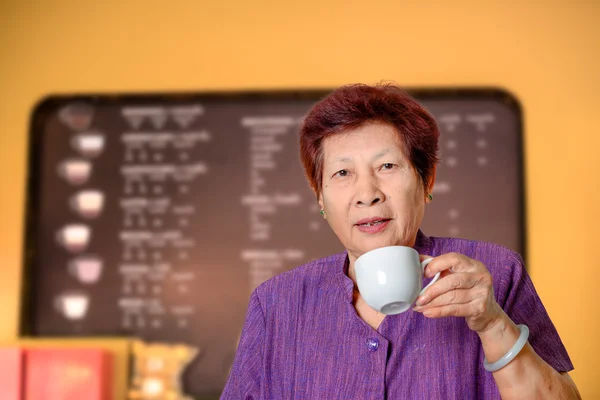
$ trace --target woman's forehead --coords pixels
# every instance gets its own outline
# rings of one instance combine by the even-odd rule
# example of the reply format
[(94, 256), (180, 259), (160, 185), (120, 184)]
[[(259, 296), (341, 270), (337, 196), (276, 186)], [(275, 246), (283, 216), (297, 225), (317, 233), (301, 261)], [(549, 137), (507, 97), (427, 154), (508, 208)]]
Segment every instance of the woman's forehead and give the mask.
[(351, 162), (357, 159), (375, 160), (388, 155), (403, 155), (402, 146), (398, 133), (393, 126), (383, 123), (369, 123), (356, 128), (346, 130), (335, 135), (326, 138), (323, 143), (324, 163), (338, 163)]

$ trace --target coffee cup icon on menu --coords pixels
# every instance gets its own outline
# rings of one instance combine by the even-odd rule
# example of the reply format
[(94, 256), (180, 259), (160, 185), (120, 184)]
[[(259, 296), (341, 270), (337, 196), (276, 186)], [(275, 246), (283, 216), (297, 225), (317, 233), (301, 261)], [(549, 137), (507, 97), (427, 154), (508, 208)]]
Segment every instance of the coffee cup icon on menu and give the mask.
[(91, 231), (88, 226), (81, 224), (71, 224), (65, 226), (58, 232), (57, 237), (58, 242), (66, 249), (70, 252), (77, 253), (86, 249), (89, 243), (91, 235)]
[(91, 105), (84, 103), (72, 103), (67, 105), (60, 110), (58, 115), (60, 120), (71, 129), (79, 131), (89, 128), (92, 122), (94, 114), (94, 109)]
[(70, 159), (62, 162), (59, 166), (59, 175), (65, 179), (68, 183), (75, 185), (80, 185), (85, 183), (88, 181), (92, 171), (92, 163), (86, 160), (76, 159)]
[(87, 294), (77, 291), (70, 291), (62, 294), (55, 298), (54, 304), (57, 311), (66, 318), (72, 320), (80, 320), (84, 318), (89, 308), (89, 304), (90, 300)]
[(81, 282), (83, 283), (90, 284), (98, 282), (101, 276), (103, 268), (103, 260), (98, 257), (89, 255), (91, 256), (85, 256), (79, 257), (71, 261), (68, 266), (69, 273)]
[(105, 136), (99, 133), (93, 132), (86, 132), (76, 135), (72, 140), (72, 147), (82, 155), (88, 157), (95, 157), (102, 153), (105, 145)]
[(71, 208), (80, 215), (89, 219), (97, 217), (102, 212), (104, 205), (104, 199), (105, 197), (103, 193), (97, 190), (83, 190), (74, 195), (71, 199), (70, 204)]

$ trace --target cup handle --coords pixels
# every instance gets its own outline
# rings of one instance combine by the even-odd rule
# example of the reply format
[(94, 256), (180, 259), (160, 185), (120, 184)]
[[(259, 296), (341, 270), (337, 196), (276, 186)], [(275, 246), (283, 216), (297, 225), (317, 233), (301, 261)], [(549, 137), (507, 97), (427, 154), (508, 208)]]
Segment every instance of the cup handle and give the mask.
[[(419, 294), (419, 296), (423, 294), (427, 288), (434, 284), (439, 278), (441, 274), (441, 272), (438, 272), (427, 286), (423, 288)], [(424, 270), (427, 265), (433, 260), (433, 258), (429, 258), (421, 262), (422, 271), (424, 274)]]

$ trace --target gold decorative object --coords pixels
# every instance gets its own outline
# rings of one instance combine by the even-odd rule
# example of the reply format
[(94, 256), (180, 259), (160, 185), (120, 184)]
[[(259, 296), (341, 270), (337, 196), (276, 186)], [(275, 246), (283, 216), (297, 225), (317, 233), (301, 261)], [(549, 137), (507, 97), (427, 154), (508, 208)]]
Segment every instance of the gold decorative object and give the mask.
[(128, 393), (128, 400), (192, 400), (187, 396), (182, 392), (181, 375), (187, 366), (199, 352), (198, 348), (180, 344), (148, 343), (136, 339), (132, 344), (133, 362), (134, 366), (131, 387)]

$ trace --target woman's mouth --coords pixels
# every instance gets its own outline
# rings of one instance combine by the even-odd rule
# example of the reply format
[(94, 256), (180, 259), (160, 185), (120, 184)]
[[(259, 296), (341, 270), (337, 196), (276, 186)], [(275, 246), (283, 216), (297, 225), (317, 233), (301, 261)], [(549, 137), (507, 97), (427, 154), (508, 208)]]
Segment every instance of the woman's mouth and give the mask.
[(387, 226), (390, 220), (391, 219), (379, 218), (371, 218), (371, 219), (359, 221), (356, 225), (358, 229), (362, 232), (371, 234), (380, 232), (384, 230)]

